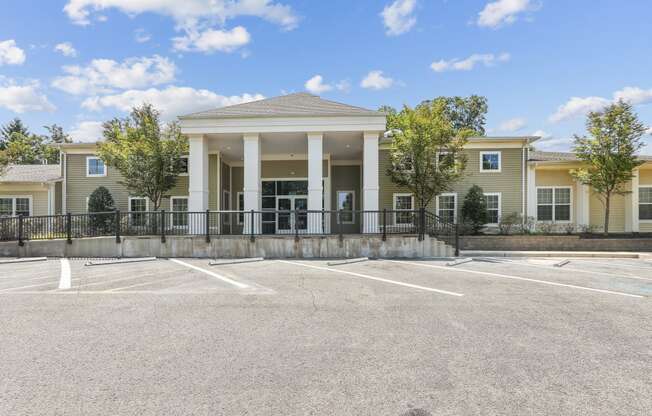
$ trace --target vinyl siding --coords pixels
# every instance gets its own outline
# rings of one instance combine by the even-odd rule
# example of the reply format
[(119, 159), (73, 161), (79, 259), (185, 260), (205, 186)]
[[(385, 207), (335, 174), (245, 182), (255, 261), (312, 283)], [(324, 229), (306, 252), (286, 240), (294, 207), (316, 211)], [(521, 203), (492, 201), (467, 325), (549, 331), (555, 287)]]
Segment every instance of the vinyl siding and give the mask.
[[(503, 216), (514, 212), (521, 213), (523, 208), (523, 194), (522, 190), (523, 162), (522, 149), (516, 149), (468, 149), (464, 151), (467, 157), (467, 163), (464, 176), (452, 186), (452, 190), (448, 192), (457, 194), (457, 202), (458, 218), (461, 218), (460, 212), (464, 197), (472, 185), (479, 185), (485, 193), (501, 193), (501, 212)], [(389, 150), (381, 150), (379, 158), (379, 185), (380, 189), (379, 200), (380, 209), (393, 209), (393, 193), (403, 193), (407, 191), (393, 183), (387, 173), (390, 166)], [(492, 173), (480, 172), (480, 151), (501, 151), (501, 172)], [(427, 208), (434, 211), (436, 204), (434, 198)]]
[[(610, 219), (609, 232), (625, 232), (626, 212), (626, 201), (630, 201), (629, 196), (615, 195), (617, 196), (612, 197), (610, 207)], [(604, 215), (605, 211), (603, 203), (595, 193), (591, 192), (590, 199), (590, 224), (595, 227), (597, 231), (603, 231), (604, 227)]]
[[(124, 186), (118, 183), (123, 177), (116, 169), (109, 166), (107, 168), (107, 176), (103, 177), (86, 177), (86, 158), (94, 155), (90, 154), (79, 155), (77, 154), (68, 154), (66, 167), (67, 187), (66, 185), (67, 197), (66, 205), (68, 212), (75, 213), (86, 213), (86, 198), (96, 189), (100, 186), (106, 187), (112, 195), (117, 209), (124, 211), (128, 211), (128, 201), (130, 194)], [(188, 176), (180, 176), (175, 187), (165, 196), (188, 196)], [(162, 202), (161, 208), (168, 210), (170, 206), (169, 198), (164, 198)]]
[(62, 210), (62, 200), (63, 196), (62, 191), (62, 182), (57, 182), (55, 185), (55, 214), (59, 215), (63, 213)]
[(578, 205), (579, 191), (576, 183), (570, 174), (568, 170), (539, 170), (536, 171), (536, 187), (570, 187), (572, 196), (571, 201), (571, 222), (576, 222), (578, 213), (577, 210)]
[(44, 216), (48, 215), (48, 191), (20, 190), (20, 187), (14, 187), (17, 189), (8, 189), (7, 185), (0, 188), (0, 198), (5, 197), (32, 197), (32, 215), (37, 216)]
[(218, 173), (218, 156), (215, 154), (209, 154), (209, 176), (208, 180), (209, 192), (209, 210), (218, 210), (217, 203), (218, 199), (217, 195)]
[[(639, 186), (652, 186), (652, 170), (644, 170), (639, 170)], [(639, 223), (639, 232), (652, 232), (652, 222), (648, 222), (642, 219)]]

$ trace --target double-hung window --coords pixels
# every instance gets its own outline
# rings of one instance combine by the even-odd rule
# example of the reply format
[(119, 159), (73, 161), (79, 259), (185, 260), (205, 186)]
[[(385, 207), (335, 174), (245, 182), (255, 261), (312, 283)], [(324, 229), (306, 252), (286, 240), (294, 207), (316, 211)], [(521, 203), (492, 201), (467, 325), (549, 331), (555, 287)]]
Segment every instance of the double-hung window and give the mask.
[(639, 220), (652, 221), (652, 187), (639, 187)]
[(480, 152), (480, 172), (501, 172), (501, 151), (486, 151), (484, 152)]
[(337, 210), (342, 211), (339, 215), (339, 219), (342, 224), (354, 224), (355, 222), (354, 214), (355, 206), (355, 195), (354, 191), (337, 191)]
[(571, 187), (537, 187), (537, 221), (566, 222), (571, 221)]
[(0, 217), (23, 216), (31, 216), (31, 197), (0, 197)]
[(396, 193), (393, 198), (395, 215), (395, 225), (403, 225), (412, 224), (413, 220), (414, 198), (412, 194), (406, 193)]
[(456, 216), (457, 204), (456, 202), (457, 196), (455, 193), (445, 193), (447, 194), (442, 194), (437, 197), (437, 214), (440, 219), (445, 222), (450, 223), (455, 223), (457, 215)]
[(145, 226), (147, 221), (146, 213), (148, 209), (148, 203), (146, 198), (142, 197), (129, 197), (129, 209), (130, 225), (138, 227)]
[(499, 223), (501, 215), (501, 193), (486, 193), (484, 194), (488, 219), (488, 225), (496, 225)]
[(102, 177), (107, 175), (106, 165), (105, 165), (103, 160), (98, 157), (90, 156), (86, 159), (87, 164), (86, 177)]
[(171, 197), (170, 201), (172, 214), (172, 227), (188, 227), (188, 197)]

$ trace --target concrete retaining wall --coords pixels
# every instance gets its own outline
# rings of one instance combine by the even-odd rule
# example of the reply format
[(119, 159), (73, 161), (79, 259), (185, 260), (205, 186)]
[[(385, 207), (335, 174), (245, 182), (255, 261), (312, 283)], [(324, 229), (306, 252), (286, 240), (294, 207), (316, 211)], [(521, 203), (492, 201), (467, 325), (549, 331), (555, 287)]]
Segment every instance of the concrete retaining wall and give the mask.
[(580, 236), (571, 236), (565, 235), (551, 236), (529, 235), (512, 235), (508, 236), (460, 236), (460, 249), (470, 251), (604, 251), (623, 252), (627, 251), (642, 252), (652, 252), (652, 238), (584, 238)]
[(0, 256), (25, 257), (154, 257), (239, 258), (254, 257), (277, 258), (347, 258), (364, 257), (411, 258), (434, 257), (452, 257), (454, 253), (453, 249), (441, 241), (428, 237), (422, 242), (415, 236), (389, 236), (384, 243), (379, 236), (345, 236), (341, 242), (338, 236), (309, 237), (301, 238), (297, 241), (293, 238), (273, 236), (258, 236), (253, 243), (244, 236), (215, 238), (208, 244), (203, 237), (168, 237), (166, 243), (161, 243), (160, 237), (122, 237), (122, 243), (117, 244), (114, 237), (74, 239), (72, 244), (67, 244), (66, 240), (28, 241), (20, 248), (16, 242), (0, 243)]

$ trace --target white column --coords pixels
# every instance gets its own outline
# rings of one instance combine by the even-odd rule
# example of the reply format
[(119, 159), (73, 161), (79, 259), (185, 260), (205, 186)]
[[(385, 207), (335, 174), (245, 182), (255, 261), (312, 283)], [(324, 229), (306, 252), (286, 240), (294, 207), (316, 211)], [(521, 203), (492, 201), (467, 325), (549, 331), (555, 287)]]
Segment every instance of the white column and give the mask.
[(48, 215), (54, 215), (55, 213), (55, 203), (56, 205), (55, 198), (55, 183), (49, 183), (48, 186)]
[(261, 205), (260, 191), (261, 183), (261, 144), (259, 134), (255, 133), (253, 134), (246, 134), (243, 136), (244, 148), (244, 182), (243, 187), (244, 209), (249, 212), (244, 215), (245, 219), (243, 232), (247, 234), (251, 233), (251, 227), (254, 226), (254, 233), (259, 233), (261, 217), (260, 214), (255, 214), (253, 225), (250, 210), (261, 211)]
[(633, 172), (633, 177), (631, 183), (632, 191), (630, 199), (631, 201), (631, 232), (639, 232), (640, 227), (639, 226), (639, 169), (635, 169)]
[[(308, 211), (321, 211), (323, 208), (323, 133), (310, 133), (307, 135), (308, 143)], [(312, 213), (308, 215), (308, 233), (320, 234), (322, 231), (321, 213)]]
[(208, 207), (208, 196), (209, 192), (208, 183), (209, 168), (208, 147), (208, 142), (206, 137), (202, 135), (189, 137), (189, 211), (194, 212), (205, 211)]
[[(209, 189), (208, 184), (209, 168), (208, 145), (207, 138), (203, 135), (190, 135), (189, 139), (189, 193), (188, 210), (191, 212), (203, 212), (208, 209)], [(190, 218), (191, 232), (196, 233), (203, 233), (205, 229), (204, 216), (195, 214), (196, 218)]]
[(578, 194), (577, 197), (576, 223), (578, 227), (584, 227), (588, 226), (590, 221), (589, 212), (589, 206), (590, 186), (585, 185), (578, 181), (576, 186)]
[[(378, 146), (379, 142), (379, 132), (364, 132), (363, 141), (363, 207), (364, 211), (379, 211), (379, 150)], [(374, 233), (378, 231), (379, 221), (379, 215), (375, 215), (370, 213), (365, 213), (363, 219), (363, 233)]]
[(527, 171), (527, 216), (536, 219), (537, 215), (537, 202), (536, 179), (536, 166), (533, 164), (529, 164)]

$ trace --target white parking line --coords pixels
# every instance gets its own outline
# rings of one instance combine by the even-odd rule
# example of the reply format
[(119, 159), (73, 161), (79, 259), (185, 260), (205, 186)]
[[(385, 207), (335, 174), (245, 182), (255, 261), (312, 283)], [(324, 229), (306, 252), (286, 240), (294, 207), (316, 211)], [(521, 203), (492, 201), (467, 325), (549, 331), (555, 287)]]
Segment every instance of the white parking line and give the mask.
[(383, 260), (385, 261), (416, 266), (445, 270), (451, 272), (457, 272), (466, 273), (517, 280), (525, 281), (549, 285), (589, 291), (637, 298), (644, 298), (644, 296), (626, 293), (580, 286), (535, 279), (509, 275), (471, 270), (458, 268), (451, 268), (443, 266), (439, 266), (428, 264), (421, 264), (417, 262), (412, 262), (397, 260)]
[(71, 277), (71, 269), (70, 264), (68, 259), (62, 257), (61, 262), (61, 268), (59, 286), (58, 288), (63, 290), (70, 289), (72, 284)]
[(312, 265), (290, 261), (282, 260), (277, 260), (281, 263), (290, 264), (309, 268), (337, 273), (345, 274), (361, 278), (387, 283), (405, 287), (443, 294), (460, 297), (465, 295), (464, 294), (426, 287), (387, 279), (386, 279), (358, 273), (337, 269)]
[[(626, 278), (640, 280), (652, 281), (652, 278), (649, 278), (626, 274), (619, 273), (619, 274), (581, 269), (570, 267), (564, 267), (564, 271), (569, 271), (592, 274), (600, 275), (610, 277)], [(560, 269), (557, 267), (544, 265), (532, 264), (521, 261), (513, 260), (505, 260), (498, 261), (498, 263), (507, 263), (516, 264), (524, 266), (543, 269), (554, 270), (558, 271)]]
[(175, 263), (206, 274), (224, 282), (232, 285), (238, 288), (243, 289), (249, 289), (250, 286), (233, 280), (213, 272), (193, 265), (182, 261), (177, 259), (171, 259), (169, 260)]

